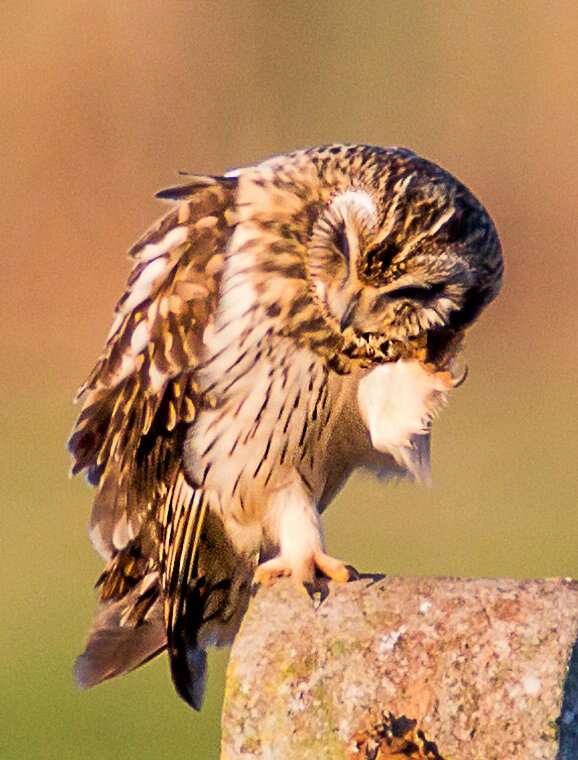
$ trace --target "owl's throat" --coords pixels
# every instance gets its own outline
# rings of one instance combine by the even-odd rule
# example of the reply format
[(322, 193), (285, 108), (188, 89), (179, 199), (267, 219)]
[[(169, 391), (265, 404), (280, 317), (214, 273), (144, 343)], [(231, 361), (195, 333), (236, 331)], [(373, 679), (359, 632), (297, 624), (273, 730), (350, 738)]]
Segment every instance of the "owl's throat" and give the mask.
[(409, 337), (404, 340), (400, 338), (390, 338), (385, 335), (376, 333), (357, 333), (349, 327), (344, 333), (344, 345), (342, 351), (344, 357), (351, 362), (353, 366), (368, 367), (404, 360), (417, 360), (424, 364), (432, 365), (438, 369), (447, 369), (455, 357), (461, 343), (462, 335), (448, 328), (439, 328), (425, 331), (414, 337)]

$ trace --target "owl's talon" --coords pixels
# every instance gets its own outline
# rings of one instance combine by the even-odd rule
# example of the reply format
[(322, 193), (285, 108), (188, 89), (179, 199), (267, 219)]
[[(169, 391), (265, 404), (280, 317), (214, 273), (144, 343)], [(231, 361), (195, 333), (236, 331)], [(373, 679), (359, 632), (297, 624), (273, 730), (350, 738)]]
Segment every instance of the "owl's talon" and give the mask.
[(269, 587), (277, 578), (291, 576), (296, 586), (300, 589), (304, 589), (307, 583), (311, 584), (314, 580), (316, 569), (322, 575), (336, 582), (343, 583), (353, 578), (354, 574), (345, 563), (323, 552), (317, 552), (311, 557), (304, 559), (300, 565), (292, 566), (288, 560), (281, 555), (265, 562), (257, 567), (254, 576), (254, 583)]

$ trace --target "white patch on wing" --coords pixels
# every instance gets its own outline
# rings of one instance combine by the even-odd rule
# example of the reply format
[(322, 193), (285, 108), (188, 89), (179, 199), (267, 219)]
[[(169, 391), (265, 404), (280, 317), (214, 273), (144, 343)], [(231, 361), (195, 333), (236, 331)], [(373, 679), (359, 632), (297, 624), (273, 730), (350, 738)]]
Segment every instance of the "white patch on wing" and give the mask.
[(167, 379), (167, 375), (159, 370), (153, 362), (149, 368), (149, 372), (150, 386), (152, 391), (156, 393), (162, 388), (165, 383)]
[(89, 537), (92, 544), (103, 559), (108, 560), (112, 557), (112, 551), (109, 542), (105, 540), (99, 522), (90, 527), (89, 532)]
[(413, 360), (385, 364), (373, 369), (360, 381), (358, 389), (358, 403), (362, 419), (369, 432), (374, 448), (382, 452), (391, 454), (400, 466), (411, 469), (411, 453), (415, 449), (416, 437), (427, 433), (429, 421), (445, 403), (449, 386), (448, 382), (440, 376), (426, 370), (420, 362)]
[(249, 329), (254, 328), (254, 314), (247, 311), (257, 304), (257, 295), (251, 277), (251, 271), (255, 264), (255, 257), (251, 249), (244, 251), (238, 251), (254, 237), (256, 233), (251, 224), (244, 224), (237, 227), (231, 239), (229, 253), (225, 261), (219, 306), (215, 322), (214, 332), (211, 340), (211, 344), (207, 346), (209, 355), (217, 353), (230, 344), (239, 340), (240, 336)]
[(185, 242), (188, 237), (188, 230), (186, 226), (178, 226), (171, 229), (161, 240), (156, 243), (149, 243), (137, 254), (137, 258), (150, 261), (168, 252), (173, 248)]
[(137, 325), (133, 331), (131, 338), (131, 351), (136, 356), (144, 349), (148, 342), (150, 336), (148, 323), (144, 320), (137, 324)]
[(126, 513), (122, 513), (115, 525), (112, 537), (112, 542), (117, 550), (123, 550), (131, 539), (131, 534)]
[(163, 256), (155, 259), (146, 265), (132, 286), (132, 288), (126, 300), (121, 307), (121, 311), (124, 313), (130, 312), (137, 306), (150, 296), (158, 279), (165, 274), (168, 262), (165, 256)]

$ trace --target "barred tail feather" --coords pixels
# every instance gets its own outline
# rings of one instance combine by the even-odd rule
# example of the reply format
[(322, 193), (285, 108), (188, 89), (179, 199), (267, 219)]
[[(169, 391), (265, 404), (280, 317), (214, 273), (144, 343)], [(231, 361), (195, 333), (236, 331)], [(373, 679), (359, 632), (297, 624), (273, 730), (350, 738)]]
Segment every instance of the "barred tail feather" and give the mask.
[(174, 685), (179, 695), (195, 710), (201, 709), (206, 679), (206, 647), (210, 645), (227, 645), (232, 642), (248, 604), (254, 562), (237, 554), (231, 543), (220, 518), (208, 509), (207, 496), (201, 491), (178, 484), (171, 501), (174, 522), (165, 570), (165, 613), (167, 636), (167, 646)]
[(163, 577), (165, 592), (164, 606), (168, 649), (172, 677), (177, 694), (195, 710), (201, 710), (206, 681), (206, 652), (201, 646), (198, 639), (200, 625), (203, 618), (203, 605), (198, 603), (196, 589), (207, 581), (199, 576), (199, 558), (208, 505), (207, 495), (201, 490), (193, 488), (182, 473), (178, 473), (166, 503), (167, 512), (163, 516), (171, 516), (170, 525), (165, 533), (163, 547), (166, 554)]

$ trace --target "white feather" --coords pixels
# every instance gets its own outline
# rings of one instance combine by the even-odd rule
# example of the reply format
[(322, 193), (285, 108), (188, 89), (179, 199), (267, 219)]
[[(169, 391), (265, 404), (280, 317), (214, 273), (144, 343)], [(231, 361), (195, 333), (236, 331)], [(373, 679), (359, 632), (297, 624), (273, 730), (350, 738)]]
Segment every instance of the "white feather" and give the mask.
[(112, 537), (112, 542), (117, 550), (121, 550), (125, 548), (132, 537), (126, 513), (122, 513), (115, 525)]
[(131, 351), (136, 356), (144, 349), (148, 342), (150, 336), (149, 327), (146, 321), (142, 320), (133, 331), (131, 338)]
[(296, 472), (290, 482), (284, 487), (274, 492), (271, 496), (268, 504), (267, 525), (267, 533), (275, 543), (279, 545), (281, 555), (292, 568), (299, 568), (309, 557), (322, 550), (321, 528), (315, 502), (311, 495), (305, 488)]
[(89, 536), (90, 540), (97, 551), (105, 560), (109, 560), (111, 558), (112, 554), (111, 548), (109, 542), (104, 539), (102, 532), (100, 523), (96, 523), (89, 528)]
[(149, 368), (149, 373), (150, 385), (153, 392), (157, 392), (162, 388), (165, 383), (167, 379), (167, 375), (159, 370), (155, 364), (152, 362)]
[(360, 381), (358, 389), (358, 403), (362, 419), (369, 432), (373, 446), (379, 451), (390, 454), (401, 464), (405, 458), (399, 450), (412, 446), (412, 437), (425, 434), (430, 418), (444, 402), (448, 386), (438, 375), (428, 371), (416, 360), (384, 364), (371, 371)]
[(376, 207), (371, 197), (367, 192), (358, 190), (349, 190), (333, 198), (332, 206), (338, 210), (342, 216), (352, 209), (358, 209), (363, 215), (367, 217), (373, 222), (376, 218)]
[(152, 260), (168, 252), (172, 249), (186, 241), (188, 237), (188, 230), (186, 226), (178, 226), (171, 229), (159, 242), (147, 244), (138, 254), (138, 258), (144, 260)]
[(128, 297), (122, 305), (121, 309), (124, 314), (131, 311), (151, 295), (154, 285), (159, 278), (164, 275), (168, 264), (165, 256), (152, 260), (143, 270), (133, 285)]

